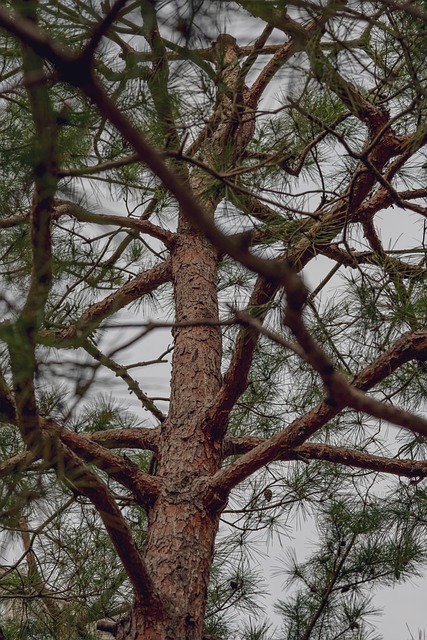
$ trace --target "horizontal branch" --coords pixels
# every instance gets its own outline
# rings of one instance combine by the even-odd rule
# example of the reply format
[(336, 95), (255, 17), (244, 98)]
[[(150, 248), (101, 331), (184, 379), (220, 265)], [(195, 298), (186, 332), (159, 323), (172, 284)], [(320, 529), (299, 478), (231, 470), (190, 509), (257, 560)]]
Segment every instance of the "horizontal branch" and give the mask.
[(160, 434), (160, 428), (147, 429), (147, 428), (137, 427), (139, 428), (132, 428), (114, 429), (87, 434), (88, 438), (108, 449), (121, 448), (148, 450), (158, 452), (158, 442)]
[[(411, 478), (422, 478), (427, 477), (427, 460), (399, 459), (380, 456), (344, 447), (313, 443), (306, 443), (289, 451), (284, 452), (277, 460), (285, 461), (296, 460), (317, 460), (384, 473)], [(237, 455), (249, 452), (265, 440), (261, 438), (251, 437), (238, 437), (228, 436), (224, 444), (224, 456)]]
[(22, 473), (26, 471), (30, 466), (37, 458), (32, 452), (28, 451), (24, 451), (13, 456), (0, 462), (0, 478), (6, 477), (8, 475), (17, 475)]
[(143, 220), (135, 218), (122, 216), (111, 214), (103, 214), (91, 212), (76, 204), (68, 201), (56, 200), (54, 204), (54, 217), (68, 216), (82, 222), (87, 222), (102, 225), (109, 225), (132, 229), (160, 240), (165, 246), (169, 248), (173, 247), (175, 240), (175, 234), (156, 225), (147, 220)]
[(0, 229), (12, 228), (20, 225), (29, 223), (29, 215), (17, 215), (15, 216), (11, 216), (3, 218), (0, 218)]
[[(319, 247), (319, 253), (335, 261), (340, 265), (356, 269), (362, 264), (367, 264), (381, 266), (387, 273), (394, 274), (398, 274), (403, 278), (424, 277), (426, 273), (426, 269), (421, 264), (412, 264), (399, 259), (395, 257), (381, 247), (377, 247), (375, 251), (366, 251), (360, 252), (341, 248), (336, 244), (333, 243), (326, 247)], [(365, 236), (370, 241), (365, 227), (364, 225)]]

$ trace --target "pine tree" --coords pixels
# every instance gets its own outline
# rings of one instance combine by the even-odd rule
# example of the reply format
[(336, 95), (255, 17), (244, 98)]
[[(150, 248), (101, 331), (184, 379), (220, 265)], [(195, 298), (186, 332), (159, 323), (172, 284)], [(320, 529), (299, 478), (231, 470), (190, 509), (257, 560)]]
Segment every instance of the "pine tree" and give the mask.
[[(3, 559), (0, 569), (1, 637), (27, 639), (208, 640), (213, 638), (359, 640), (376, 638), (372, 590), (422, 574), (427, 562), (426, 438), (427, 308), (425, 225), (427, 9), (422, 1), (411, 3), (330, 0), (324, 3), (241, 0), (237, 2), (126, 0), (91, 2), (21, 0), (1, 3), (1, 250), (0, 501)], [(263, 614), (262, 546), (279, 542), (288, 548), (279, 568), (289, 585), (275, 605), (284, 625), (275, 631)], [(311, 520), (319, 541), (299, 561), (288, 538), (302, 516)], [(304, 281), (308, 276), (316, 282), (310, 291)]]

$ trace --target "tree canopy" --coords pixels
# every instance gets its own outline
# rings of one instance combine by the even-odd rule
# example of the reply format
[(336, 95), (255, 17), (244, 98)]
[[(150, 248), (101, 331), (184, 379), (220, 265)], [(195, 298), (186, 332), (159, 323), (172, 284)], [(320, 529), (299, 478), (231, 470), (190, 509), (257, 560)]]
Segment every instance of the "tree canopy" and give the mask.
[[(0, 568), (0, 637), (7, 639), (225, 640), (322, 639), (372, 640), (378, 637), (372, 595), (376, 587), (397, 584), (424, 572), (427, 561), (427, 420), (425, 416), (427, 385), (426, 185), (427, 151), (426, 98), (427, 8), (422, 0), (411, 2), (352, 0), (127, 1), (20, 0), (0, 3), (1, 89), (0, 266), (0, 498), (2, 558)], [(287, 549), (279, 559), (284, 588), (274, 604), (282, 627), (269, 624), (260, 566), (266, 544)], [(318, 535), (302, 560), (291, 549), (301, 518), (309, 518)]]

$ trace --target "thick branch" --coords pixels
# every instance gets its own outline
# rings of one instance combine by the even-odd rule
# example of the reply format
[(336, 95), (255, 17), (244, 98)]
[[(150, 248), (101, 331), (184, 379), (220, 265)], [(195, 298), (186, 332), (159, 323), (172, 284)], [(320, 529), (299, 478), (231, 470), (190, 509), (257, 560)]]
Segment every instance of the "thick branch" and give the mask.
[[(277, 460), (285, 461), (294, 460), (319, 460), (383, 473), (387, 473), (410, 478), (422, 478), (427, 477), (427, 461), (423, 460), (399, 459), (380, 456), (348, 448), (314, 443), (306, 443), (289, 451), (284, 452)], [(225, 439), (224, 452), (225, 457), (232, 455), (238, 455), (248, 452), (266, 440), (255, 437), (236, 437), (230, 436)]]
[[(283, 431), (260, 444), (237, 460), (230, 466), (217, 472), (212, 479), (212, 487), (213, 495), (218, 495), (223, 498), (234, 487), (250, 475), (270, 462), (279, 459), (285, 453), (301, 445), (311, 436), (329, 421), (341, 412), (345, 405), (336, 403), (332, 407), (326, 400), (316, 406), (303, 416), (292, 423)], [(425, 361), (427, 352), (427, 332), (408, 333), (400, 339), (385, 353), (374, 362), (359, 373), (352, 381), (353, 389), (366, 391), (372, 388), (379, 382), (405, 363), (413, 359)]]
[(42, 418), (42, 429), (54, 438), (58, 438), (72, 451), (82, 459), (93, 464), (113, 479), (127, 488), (133, 493), (140, 504), (146, 505), (152, 503), (157, 496), (159, 487), (159, 479), (152, 476), (140, 470), (137, 465), (130, 460), (118, 454), (113, 453), (103, 446), (84, 434), (79, 434), (60, 427), (48, 420)]
[(119, 508), (107, 488), (93, 472), (84, 467), (74, 453), (64, 447), (62, 453), (63, 469), (68, 481), (72, 483), (77, 492), (89, 499), (98, 511), (101, 518), (121, 561), (129, 577), (131, 583), (138, 597), (147, 603), (157, 602), (157, 607), (162, 608), (156, 596), (151, 579), (144, 562), (138, 550), (130, 528), (124, 519)]
[(148, 429), (139, 427), (140, 428), (114, 429), (88, 434), (88, 438), (108, 449), (119, 448), (131, 448), (148, 450), (156, 452), (158, 449), (158, 441), (160, 434), (159, 428)]
[(8, 475), (18, 475), (22, 473), (27, 470), (30, 465), (35, 461), (35, 457), (30, 451), (26, 451), (15, 455), (5, 460), (0, 463), (0, 479)]
[(76, 322), (65, 329), (56, 331), (44, 331), (41, 335), (42, 342), (62, 347), (75, 347), (100, 325), (102, 321), (132, 302), (151, 292), (161, 285), (171, 280), (171, 270), (170, 259), (136, 276), (124, 285), (104, 299), (94, 304), (87, 309)]

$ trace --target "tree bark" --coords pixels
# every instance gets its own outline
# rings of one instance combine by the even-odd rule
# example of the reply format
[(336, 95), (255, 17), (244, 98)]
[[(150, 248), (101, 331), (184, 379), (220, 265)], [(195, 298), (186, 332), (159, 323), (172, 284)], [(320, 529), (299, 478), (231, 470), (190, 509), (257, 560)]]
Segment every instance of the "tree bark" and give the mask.
[[(218, 253), (202, 233), (189, 222), (184, 211), (180, 211), (176, 243), (171, 252), (175, 310), (174, 349), (172, 364), (170, 412), (162, 426), (159, 440), (157, 474), (161, 480), (160, 494), (149, 512), (147, 536), (144, 559), (163, 607), (163, 611), (136, 601), (129, 619), (118, 628), (117, 639), (125, 640), (202, 640), (209, 579), (214, 552), (214, 544), (219, 522), (219, 511), (208, 498), (207, 481), (218, 471), (221, 460), (221, 444), (214, 424), (206, 425), (206, 413), (221, 389), (222, 379), (221, 372), (222, 340), (220, 326), (179, 326), (180, 323), (203, 319), (218, 320), (217, 275)], [(245, 118), (243, 92), (238, 86), (239, 69), (235, 39), (225, 35), (219, 37), (216, 49), (220, 81), (216, 113), (207, 129), (200, 156), (204, 163), (213, 167), (229, 165), (243, 152), (253, 133), (253, 122)], [(195, 168), (188, 180), (188, 187), (212, 219), (222, 196), (221, 190), (212, 188), (212, 177)]]
[[(201, 427), (203, 414), (221, 387), (221, 334), (219, 327), (205, 326), (176, 327), (174, 334), (175, 344), (172, 366), (170, 413), (163, 425), (159, 442), (157, 474), (162, 479), (160, 495), (149, 512), (147, 537), (144, 558), (155, 588), (164, 607), (162, 611), (135, 601), (130, 621), (118, 631), (117, 638), (129, 640), (198, 640), (202, 637), (208, 585), (219, 516), (207, 507), (204, 499), (203, 478), (212, 476), (220, 466), (220, 444), (213, 439), (209, 430)], [(172, 258), (172, 270), (177, 322), (206, 318), (218, 319), (217, 285), (217, 251), (181, 217), (178, 239)], [(215, 203), (210, 201), (210, 209), (213, 213)], [(201, 186), (197, 176), (197, 187)]]

